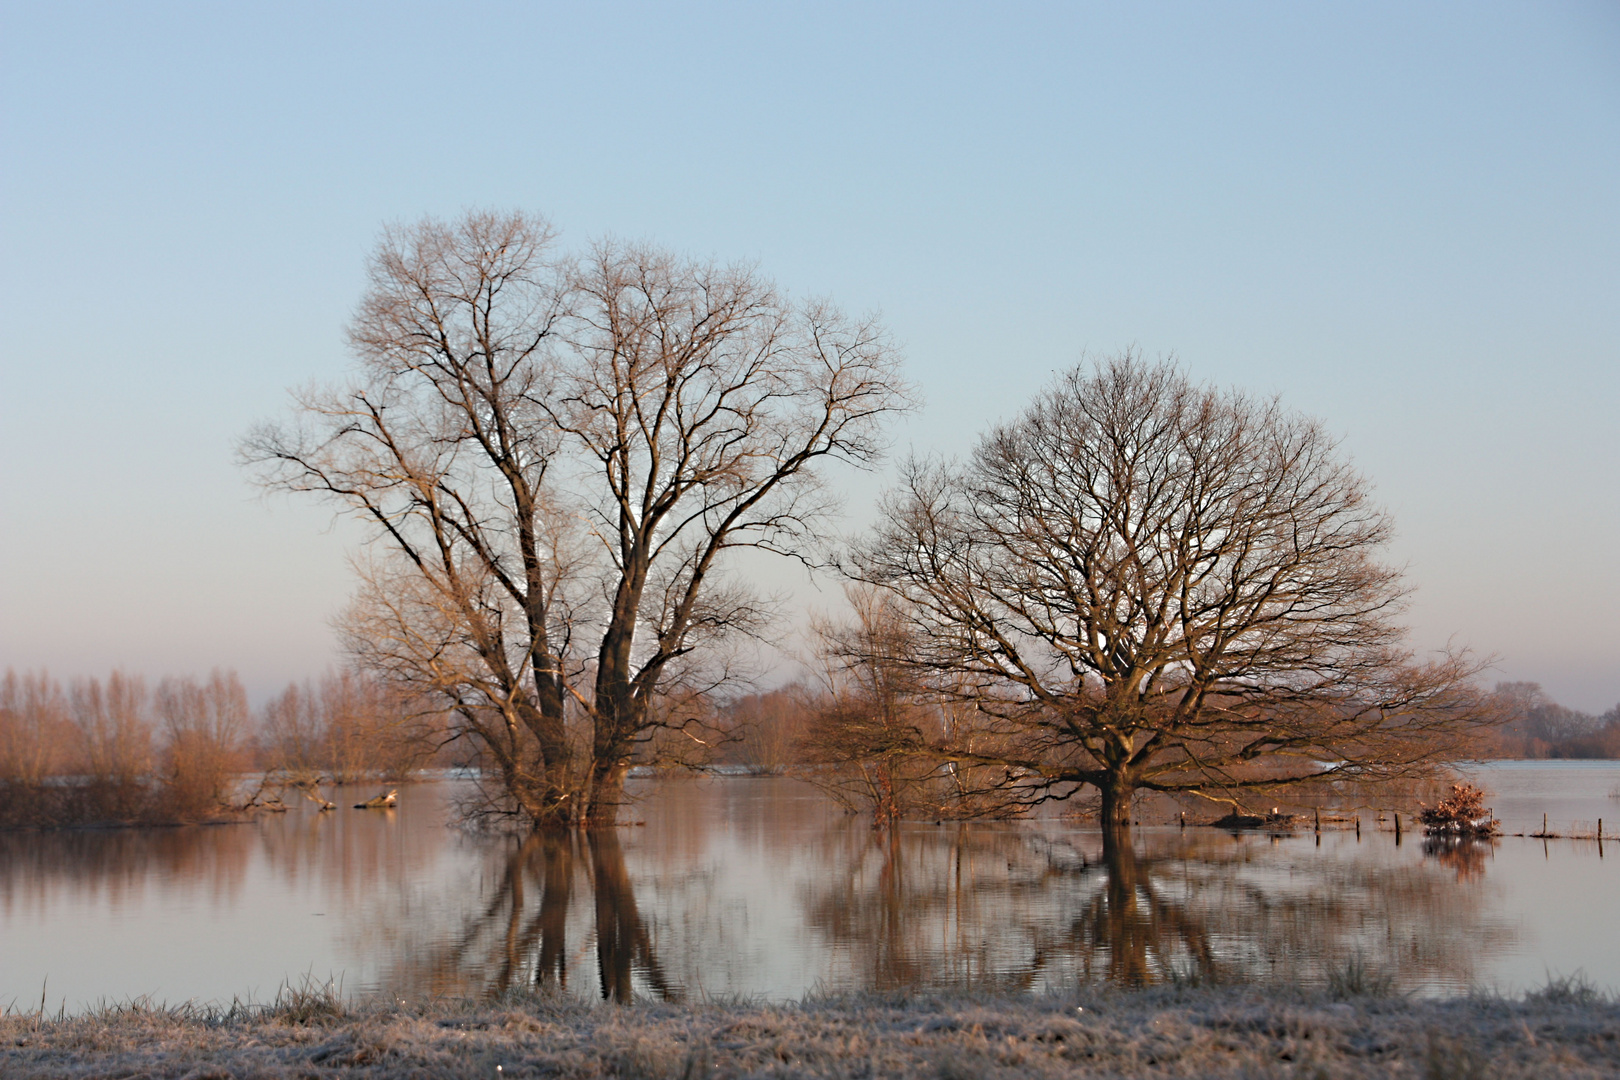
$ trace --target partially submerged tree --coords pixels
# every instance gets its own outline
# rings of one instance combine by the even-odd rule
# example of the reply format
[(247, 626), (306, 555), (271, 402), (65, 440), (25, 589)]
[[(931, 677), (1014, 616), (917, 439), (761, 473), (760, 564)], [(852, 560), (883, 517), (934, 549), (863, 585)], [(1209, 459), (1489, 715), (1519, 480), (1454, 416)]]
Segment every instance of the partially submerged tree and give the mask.
[(917, 643), (908, 661), (932, 679), (936, 693), (969, 703), (975, 722), (930, 749), (938, 755), (1005, 767), (1004, 790), (1028, 803), (1094, 788), (1108, 832), (1124, 828), (1135, 791), (1195, 792), (1215, 799), (1322, 777), (1377, 778), (1411, 775), (1460, 750), (1478, 716), (1469, 681), (1475, 668), (1462, 656), (1416, 664), (1401, 643), (1402, 577), (1378, 558), (1392, 525), (1320, 425), (1266, 401), (1195, 385), (1175, 367), (1129, 354), (1062, 374), (1020, 417), (985, 434), (966, 465), (913, 464), (887, 506), (887, 520), (854, 557), (854, 573), (896, 595)]
[(1494, 816), (1492, 808), (1484, 806), (1484, 790), (1465, 782), (1452, 785), (1449, 796), (1441, 800), (1433, 807), (1423, 806), (1419, 818), (1427, 833), (1466, 837), (1488, 837), (1499, 831), (1500, 823)]
[(595, 659), (590, 797), (594, 819), (613, 820), (636, 741), (655, 719), (654, 700), (675, 669), (721, 638), (764, 628), (767, 610), (750, 591), (723, 577), (725, 555), (747, 547), (800, 557), (815, 546), (833, 501), (821, 487), (817, 468), (826, 458), (864, 465), (881, 452), (881, 422), (906, 403), (895, 354), (881, 326), (871, 319), (850, 319), (826, 303), (792, 304), (750, 269), (686, 262), (654, 248), (602, 245), (575, 274), (573, 337), (552, 419), (585, 466), (577, 478), (593, 531), (603, 543), (609, 606)]
[(730, 697), (717, 711), (722, 740), (716, 763), (740, 767), (758, 775), (779, 775), (800, 761), (799, 746), (812, 717), (814, 692), (804, 683), (796, 682), (767, 691)]
[(247, 763), (251, 717), (244, 688), (235, 672), (215, 669), (204, 682), (188, 677), (162, 679), (154, 696), (154, 711), (161, 730), (162, 751), (159, 776), (170, 811), (182, 820), (203, 818), (230, 807), (233, 788)]
[(946, 766), (917, 750), (940, 733), (931, 701), (906, 659), (912, 648), (909, 626), (900, 618), (891, 595), (858, 586), (845, 589), (854, 617), (845, 623), (821, 618), (812, 624), (820, 663), (820, 689), (798, 747), (806, 778), (822, 787), (848, 807), (870, 809), (877, 827), (923, 809), (929, 785)]
[(83, 741), (86, 773), (93, 781), (128, 789), (134, 789), (151, 771), (153, 754), (153, 733), (147, 707), (147, 690), (143, 679), (114, 670), (105, 684), (95, 677), (75, 681), (71, 686), (70, 699), (73, 719)]
[(914, 630), (893, 593), (860, 584), (846, 588), (850, 618), (812, 620), (819, 676), (816, 686), (803, 688), (807, 717), (797, 743), (798, 774), (828, 792), (848, 808), (871, 811), (875, 827), (885, 827), (904, 817), (943, 819), (1006, 816), (1020, 809), (1019, 800), (1003, 791), (1005, 770), (976, 763), (970, 755), (948, 756), (938, 753), (942, 746), (961, 746), (982, 755), (987, 748), (975, 733), (958, 731), (962, 702), (935, 691), (913, 660), (919, 650)]
[(728, 555), (747, 547), (801, 556), (814, 545), (830, 502), (819, 486), (817, 468), (826, 458), (861, 464), (877, 455), (882, 418), (906, 403), (894, 353), (877, 322), (850, 319), (826, 304), (792, 304), (750, 269), (688, 261), (649, 247), (603, 244), (578, 263), (556, 259), (546, 222), (522, 215), (470, 214), (452, 226), (431, 220), (386, 234), (371, 265), (371, 284), (349, 333), (361, 365), (353, 385), (299, 395), (300, 425), (262, 428), (244, 446), (272, 487), (323, 495), (372, 523), (379, 548), (345, 630), (363, 661), (445, 696), (523, 814), (540, 824), (614, 821), (632, 756), (654, 727), (683, 722), (657, 707), (658, 698), (675, 683), (702, 681), (705, 650), (733, 634), (757, 632), (767, 620), (764, 604), (724, 577)]
[(376, 633), (390, 673), (445, 695), (495, 765), (511, 798), (536, 822), (570, 817), (572, 747), (566, 731), (567, 651), (571, 628), (556, 612), (555, 549), (549, 546), (549, 471), (558, 453), (557, 433), (543, 412), (555, 375), (549, 347), (563, 313), (564, 290), (549, 256), (553, 231), (544, 220), (520, 215), (469, 214), (454, 226), (432, 221), (386, 232), (370, 264), (370, 284), (348, 333), (359, 367), (348, 386), (307, 390), (297, 396), (298, 424), (258, 429), (244, 445), (244, 458), (267, 467), (263, 475), (271, 487), (322, 495), (369, 521), (384, 550), (361, 598), (372, 621), (360, 623), (358, 634)]

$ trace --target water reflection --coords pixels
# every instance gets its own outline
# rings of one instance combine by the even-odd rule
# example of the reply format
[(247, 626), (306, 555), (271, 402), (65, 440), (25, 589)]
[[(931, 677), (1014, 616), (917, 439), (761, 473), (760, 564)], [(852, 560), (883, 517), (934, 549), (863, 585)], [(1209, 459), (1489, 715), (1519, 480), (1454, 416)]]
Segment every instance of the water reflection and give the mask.
[(1155, 883), (1151, 862), (1139, 861), (1133, 847), (1110, 844), (1105, 847), (1105, 886), (1097, 891), (1071, 927), (1070, 936), (1081, 943), (1086, 971), (1095, 972), (1099, 957), (1105, 965), (1101, 975), (1113, 983), (1136, 987), (1181, 974), (1200, 982), (1220, 982), (1224, 974), (1209, 925)]
[(633, 975), (639, 970), (657, 997), (668, 1000), (677, 996), (658, 961), (649, 933), (637, 910), (635, 892), (626, 869), (624, 856), (616, 833), (608, 830), (597, 830), (589, 833), (595, 902), (598, 971), (603, 998), (630, 1002), (635, 996)]
[(72, 1007), (151, 992), (172, 1000), (273, 994), (281, 981), (332, 974), (351, 992), (406, 996), (498, 994), (529, 986), (621, 1001), (736, 994), (792, 999), (812, 990), (973, 988), (1015, 991), (1176, 982), (1322, 982), (1354, 961), (1409, 990), (1451, 992), (1504, 980), (1522, 985), (1580, 966), (1602, 983), (1620, 983), (1620, 951), (1600, 934), (1620, 873), (1620, 861), (1598, 860), (1595, 845), (1504, 839), (1496, 844), (1419, 841), (1396, 847), (1390, 834), (1334, 832), (1284, 839), (1175, 828), (1136, 830), (1135, 846), (1106, 852), (1098, 833), (1064, 822), (907, 825), (879, 834), (808, 789), (785, 780), (734, 780), (649, 787), (640, 828), (517, 838), (476, 837), (447, 827), (448, 784), (405, 789), (397, 812), (290, 813), (246, 827), (0, 835), (0, 1001), (37, 999), (44, 981)]
[(1475, 980), (1478, 957), (1512, 940), (1511, 928), (1489, 914), (1490, 889), (1464, 886), (1430, 867), (1393, 858), (1389, 850), (1334, 836), (1324, 859), (1307, 838), (1273, 842), (1264, 837), (1138, 835), (1136, 846), (1105, 846), (1093, 839), (972, 825), (862, 839), (851, 829), (830, 837), (821, 857), (835, 868), (805, 890), (806, 921), (854, 963), (847, 980), (874, 988), (939, 987), (1046, 989), (1102, 981), (1129, 986), (1169, 982), (1210, 983), (1285, 980), (1319, 984), (1352, 961), (1388, 973), (1406, 987), (1465, 987)]
[(578, 986), (581, 958), (587, 950), (595, 956), (595, 988), (604, 999), (626, 1002), (649, 996), (664, 1000), (679, 999), (680, 991), (666, 975), (637, 904), (636, 892), (618, 835), (610, 829), (584, 833), (539, 833), (500, 842), (489, 860), (490, 871), (481, 887), (482, 903), (463, 914), (456, 929), (425, 941), (400, 941), (395, 963), (381, 981), (392, 993), (497, 995), (530, 986), (551, 990), (588, 989)]
[(1049, 990), (1103, 982), (1121, 985), (1287, 981), (1319, 985), (1354, 962), (1409, 989), (1465, 988), (1479, 979), (1478, 960), (1513, 941), (1512, 927), (1491, 915), (1492, 890), (1481, 880), (1484, 854), (1461, 846), (1433, 850), (1434, 859), (1413, 863), (1388, 844), (1357, 844), (1351, 836), (1328, 837), (1326, 853), (1311, 840), (1209, 834), (1139, 835), (1135, 846), (1104, 846), (1096, 836), (1001, 825), (902, 828), (877, 834), (860, 822), (837, 818), (803, 831), (800, 843), (769, 848), (756, 866), (718, 852), (724, 872), (705, 872), (701, 854), (656, 834), (634, 836), (628, 855), (618, 832), (532, 837), (511, 844), (489, 866), (480, 904), (435, 943), (404, 949), (382, 983), (401, 993), (500, 993), (526, 985), (569, 989), (617, 1000), (680, 998), (689, 986), (739, 992), (788, 992), (771, 955), (737, 969), (742, 952), (704, 912), (796, 906), (798, 931), (767, 946), (812, 959), (807, 988)]
[(1493, 837), (1467, 837), (1452, 835), (1425, 836), (1423, 847), (1424, 854), (1441, 864), (1454, 870), (1458, 882), (1474, 881), (1484, 877), (1487, 858), (1494, 853), (1498, 840)]
[(19, 918), (46, 912), (61, 904), (100, 901), (116, 908), (135, 902), (152, 888), (155, 881), (184, 880), (217, 903), (229, 904), (241, 899), (256, 841), (243, 830), (218, 830), (218, 843), (197, 844), (194, 829), (126, 829), (47, 832), (0, 832), (0, 915)]

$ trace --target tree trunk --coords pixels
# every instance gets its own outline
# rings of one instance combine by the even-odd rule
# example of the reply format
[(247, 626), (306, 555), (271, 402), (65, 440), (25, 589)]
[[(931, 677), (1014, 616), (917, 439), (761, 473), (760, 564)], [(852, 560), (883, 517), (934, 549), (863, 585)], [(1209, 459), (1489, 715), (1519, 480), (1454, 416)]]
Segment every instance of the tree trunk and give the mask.
[(549, 805), (567, 797), (571, 751), (568, 736), (564, 702), (554, 686), (548, 686), (542, 680), (536, 679), (537, 703), (533, 705), (523, 702), (520, 707), (523, 723), (535, 737), (544, 765), (546, 786), (545, 801)]
[(616, 823), (636, 732), (640, 730), (643, 717), (633, 684), (632, 650), (642, 583), (645, 579), (645, 559), (633, 556), (628, 560), (636, 569), (628, 571), (617, 592), (613, 613), (599, 650), (594, 699), (593, 734), (593, 759), (589, 784), (588, 822), (594, 826), (611, 826)]
[(1128, 849), (1130, 845), (1130, 811), (1134, 788), (1127, 777), (1117, 772), (1109, 774), (1099, 785), (1101, 797), (1101, 806), (1099, 822), (1103, 837), (1105, 858), (1114, 849)]
[[(569, 749), (565, 722), (561, 714), (561, 702), (542, 689), (540, 707), (520, 698), (516, 707), (519, 722), (535, 737), (543, 775), (519, 779), (515, 771), (507, 777), (507, 790), (517, 796), (537, 828), (552, 829), (565, 827), (571, 823), (575, 806), (569, 796)], [(520, 784), (528, 789), (520, 794), (518, 788)], [(514, 758), (512, 764), (514, 771), (518, 765)]]
[(625, 781), (629, 768), (628, 757), (621, 758), (609, 749), (609, 759), (603, 760), (599, 759), (593, 767), (590, 783), (588, 814), (588, 825), (610, 827), (617, 823), (619, 810), (624, 802)]

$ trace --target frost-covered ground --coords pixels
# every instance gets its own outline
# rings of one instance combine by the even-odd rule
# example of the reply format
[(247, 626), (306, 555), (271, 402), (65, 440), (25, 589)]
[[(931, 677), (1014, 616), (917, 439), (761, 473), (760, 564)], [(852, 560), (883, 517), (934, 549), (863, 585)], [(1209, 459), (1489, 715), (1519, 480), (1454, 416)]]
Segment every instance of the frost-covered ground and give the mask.
[(1520, 999), (1481, 997), (1439, 1002), (1370, 995), (1331, 995), (1249, 988), (1095, 992), (1040, 999), (849, 997), (787, 1005), (715, 1004), (609, 1006), (542, 998), (415, 1007), (351, 1006), (315, 991), (286, 994), (273, 1006), (214, 1011), (123, 1006), (84, 1016), (53, 1019), (14, 1014), (0, 1019), (0, 1076), (10, 1079), (110, 1077), (126, 1078), (515, 1077), (914, 1077), (938, 1080), (977, 1077), (1620, 1077), (1620, 1002), (1567, 981)]

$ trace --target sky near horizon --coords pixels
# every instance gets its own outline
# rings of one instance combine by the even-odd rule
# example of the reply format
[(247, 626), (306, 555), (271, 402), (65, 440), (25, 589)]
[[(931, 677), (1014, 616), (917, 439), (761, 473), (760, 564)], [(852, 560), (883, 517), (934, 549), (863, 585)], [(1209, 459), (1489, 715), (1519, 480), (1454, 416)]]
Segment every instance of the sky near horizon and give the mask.
[[(1041, 4), (31, 4), (2, 0), (0, 36), (0, 665), (73, 677), (122, 668), (155, 677), (234, 666), (258, 698), (339, 659), (328, 621), (346, 602), (355, 531), (322, 506), (259, 496), (232, 451), (252, 423), (284, 414), (287, 388), (344, 376), (343, 332), (381, 226), (476, 207), (544, 212), (574, 247), (606, 234), (653, 240), (691, 254), (752, 261), (789, 291), (883, 313), (927, 404), (895, 430), (897, 452), (966, 453), (976, 432), (1016, 413), (1060, 368), (1127, 346), (1177, 358), (1195, 378), (1269, 395), (1323, 420), (1396, 516), (1391, 552), (1417, 589), (1408, 618), (1417, 649), (1460, 643), (1499, 658), (1494, 678), (1538, 681), (1563, 704), (1597, 712), (1620, 699), (1620, 3)], [(881, 477), (847, 478), (850, 528), (871, 518)], [(803, 601), (817, 592), (783, 571)]]

